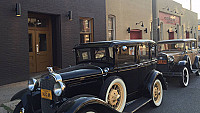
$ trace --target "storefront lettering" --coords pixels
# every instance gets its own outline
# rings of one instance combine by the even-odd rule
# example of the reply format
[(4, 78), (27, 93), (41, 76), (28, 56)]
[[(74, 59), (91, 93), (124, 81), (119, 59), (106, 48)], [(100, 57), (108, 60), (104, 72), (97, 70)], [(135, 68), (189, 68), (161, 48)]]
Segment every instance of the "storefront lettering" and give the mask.
[(160, 11), (159, 16), (160, 19), (163, 23), (168, 24), (173, 24), (171, 25), (181, 24), (179, 23), (180, 21), (180, 17), (169, 14), (161, 12)]

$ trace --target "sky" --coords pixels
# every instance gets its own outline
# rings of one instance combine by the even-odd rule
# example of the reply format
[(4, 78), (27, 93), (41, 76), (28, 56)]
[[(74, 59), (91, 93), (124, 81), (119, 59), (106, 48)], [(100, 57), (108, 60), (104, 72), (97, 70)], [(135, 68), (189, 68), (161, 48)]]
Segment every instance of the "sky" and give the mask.
[[(192, 11), (196, 12), (197, 14), (198, 12), (198, 19), (200, 19), (200, 0), (192, 0)], [(175, 1), (182, 4), (183, 7), (187, 9), (190, 9), (190, 0), (173, 0)]]

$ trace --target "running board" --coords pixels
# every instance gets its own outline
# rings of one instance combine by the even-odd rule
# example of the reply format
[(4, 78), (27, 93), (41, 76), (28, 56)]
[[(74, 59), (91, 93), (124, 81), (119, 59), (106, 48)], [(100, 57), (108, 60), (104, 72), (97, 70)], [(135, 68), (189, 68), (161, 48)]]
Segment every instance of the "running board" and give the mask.
[(126, 104), (125, 109), (124, 107), (123, 113), (132, 113), (136, 111), (143, 106), (150, 102), (152, 99), (143, 97), (141, 98), (140, 98), (136, 100), (130, 102)]
[(199, 69), (192, 69), (192, 73), (196, 73)]

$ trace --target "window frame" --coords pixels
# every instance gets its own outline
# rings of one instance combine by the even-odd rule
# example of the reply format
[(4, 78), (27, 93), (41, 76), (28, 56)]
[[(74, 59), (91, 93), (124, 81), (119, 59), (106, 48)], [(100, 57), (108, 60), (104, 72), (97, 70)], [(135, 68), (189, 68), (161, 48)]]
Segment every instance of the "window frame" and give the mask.
[[(110, 30), (111, 32), (111, 36), (113, 33), (113, 36), (109, 37), (109, 35), (106, 36), (108, 36), (108, 40), (116, 40), (116, 16), (112, 15), (108, 15), (108, 27), (107, 25), (108, 29), (107, 33), (108, 31), (108, 34)], [(109, 19), (113, 20), (112, 21), (112, 29), (109, 28)]]
[[(83, 42), (82, 42), (81, 35), (89, 35), (89, 42), (93, 42), (94, 40), (94, 18), (86, 17), (81, 17), (79, 18), (80, 32), (79, 30), (80, 34), (80, 43), (87, 43), (85, 40), (86, 39), (82, 39), (85, 41)], [(90, 31), (91, 32), (82, 32), (81, 29), (82, 25), (81, 24), (81, 20), (89, 20), (90, 22), (89, 21), (90, 25), (89, 23)]]

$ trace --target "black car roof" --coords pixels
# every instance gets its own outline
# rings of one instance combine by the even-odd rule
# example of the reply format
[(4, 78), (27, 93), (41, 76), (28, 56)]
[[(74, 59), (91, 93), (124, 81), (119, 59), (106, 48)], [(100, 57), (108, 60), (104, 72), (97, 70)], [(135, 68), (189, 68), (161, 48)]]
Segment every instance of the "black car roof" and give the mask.
[(92, 47), (113, 47), (115, 45), (131, 44), (141, 44), (150, 43), (154, 44), (156, 43), (152, 40), (145, 40), (139, 39), (137, 40), (118, 40), (106, 41), (102, 41), (92, 42), (79, 44), (79, 45), (74, 48)]
[(185, 42), (192, 41), (196, 41), (196, 39), (174, 39), (172, 40), (166, 40), (158, 41), (158, 44), (162, 43), (166, 43), (179, 42)]

